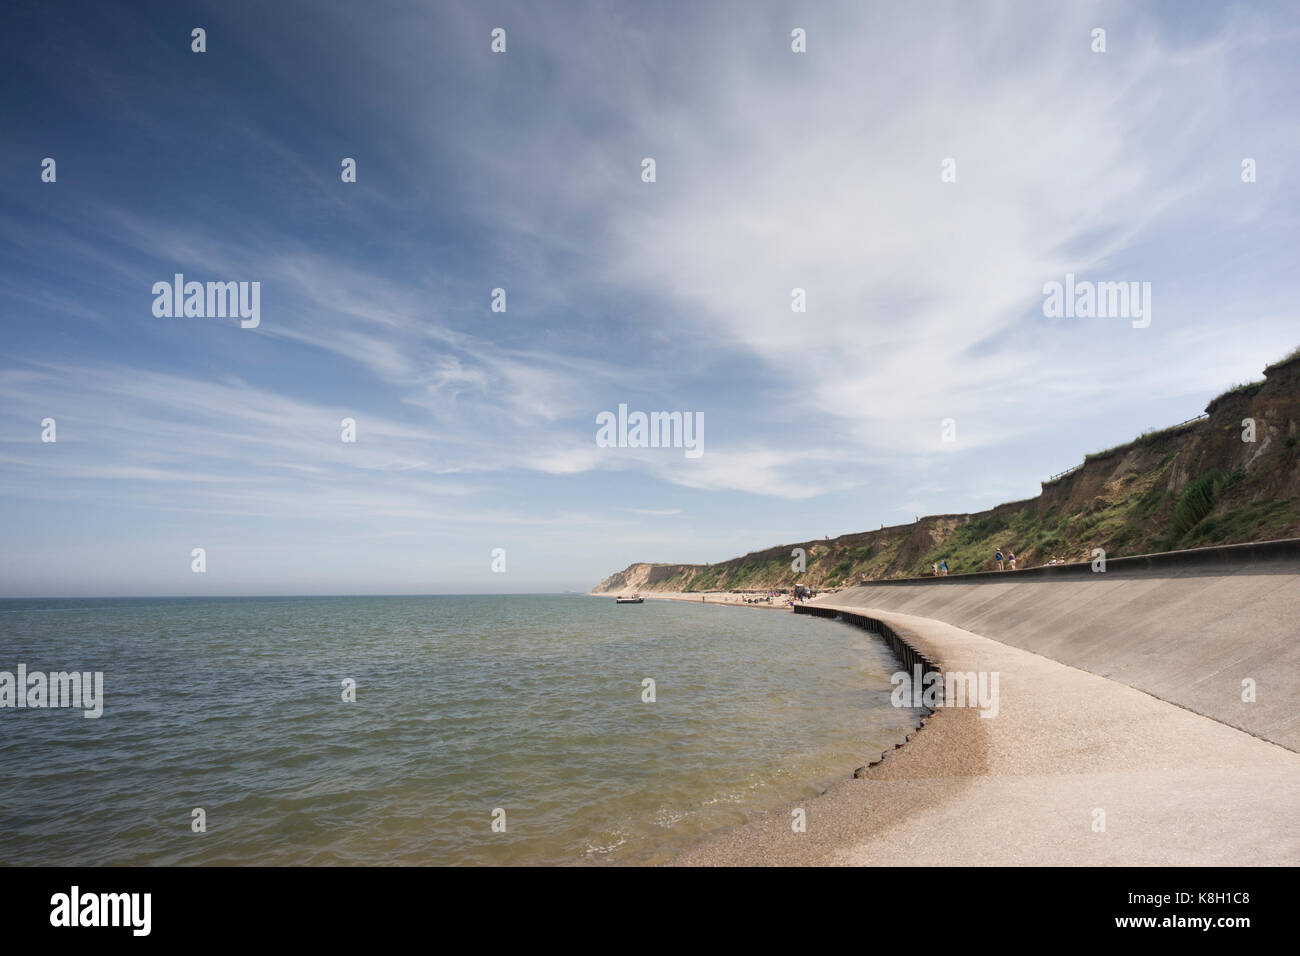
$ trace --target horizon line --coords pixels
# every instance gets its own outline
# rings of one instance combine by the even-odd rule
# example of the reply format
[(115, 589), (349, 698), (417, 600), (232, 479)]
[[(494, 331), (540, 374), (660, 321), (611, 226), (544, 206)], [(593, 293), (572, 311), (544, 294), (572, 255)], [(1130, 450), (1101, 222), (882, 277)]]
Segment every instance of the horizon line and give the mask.
[(44, 596), (38, 595), (0, 595), (0, 601), (11, 600), (124, 600), (253, 599), (339, 598), (356, 597), (429, 597), (442, 596), (465, 597), (492, 596), (589, 596), (591, 591), (558, 591), (486, 592), (420, 592), (309, 594), (232, 594), (210, 595), (155, 595), (123, 594), (105, 595), (101, 594)]

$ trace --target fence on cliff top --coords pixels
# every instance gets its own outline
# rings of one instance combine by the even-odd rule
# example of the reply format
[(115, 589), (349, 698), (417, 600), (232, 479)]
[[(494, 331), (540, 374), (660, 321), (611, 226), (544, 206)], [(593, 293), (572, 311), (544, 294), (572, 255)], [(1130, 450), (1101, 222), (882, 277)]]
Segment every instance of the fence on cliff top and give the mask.
[[(1140, 441), (1149, 434), (1155, 434), (1159, 432), (1171, 431), (1196, 422), (1210, 418), (1206, 412), (1171, 426), (1141, 435), (1128, 444), (1134, 444)], [(1087, 462), (1087, 458), (1085, 461), (1050, 477), (1041, 483), (1047, 485), (1082, 469)], [(1121, 448), (1126, 446), (1122, 445), (1117, 447)]]

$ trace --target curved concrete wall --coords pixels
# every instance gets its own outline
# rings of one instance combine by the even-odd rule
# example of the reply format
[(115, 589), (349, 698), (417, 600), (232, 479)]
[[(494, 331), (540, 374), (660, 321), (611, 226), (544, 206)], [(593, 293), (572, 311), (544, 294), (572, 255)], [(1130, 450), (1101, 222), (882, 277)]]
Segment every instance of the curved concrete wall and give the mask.
[[(1110, 560), (1104, 573), (1094, 573), (1088, 564), (878, 583), (850, 589), (810, 602), (904, 613), (937, 620), (1128, 685), (1300, 752), (1300, 539)], [(1256, 701), (1243, 702), (1243, 680), (1254, 680)]]

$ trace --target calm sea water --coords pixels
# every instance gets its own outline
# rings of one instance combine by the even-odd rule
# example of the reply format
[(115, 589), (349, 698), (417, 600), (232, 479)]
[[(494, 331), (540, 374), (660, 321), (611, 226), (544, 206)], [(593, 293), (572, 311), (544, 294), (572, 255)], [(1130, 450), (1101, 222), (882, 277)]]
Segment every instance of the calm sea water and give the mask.
[[(0, 710), (0, 864), (582, 864), (658, 862), (713, 831), (809, 796), (904, 738), (917, 714), (889, 705), (894, 658), (875, 638), (853, 627), (789, 613), (654, 601), (634, 606), (578, 596), (441, 596), (433, 597), (0, 600), (0, 671), (104, 671), (104, 716), (86, 720), (78, 710)], [(191, 832), (192, 809), (206, 812), (207, 833)], [(356, 702), (341, 701), (344, 678), (357, 681)], [(656, 680), (656, 702), (641, 701), (646, 677)], [(492, 832), (493, 810), (504, 809), (506, 832)]]

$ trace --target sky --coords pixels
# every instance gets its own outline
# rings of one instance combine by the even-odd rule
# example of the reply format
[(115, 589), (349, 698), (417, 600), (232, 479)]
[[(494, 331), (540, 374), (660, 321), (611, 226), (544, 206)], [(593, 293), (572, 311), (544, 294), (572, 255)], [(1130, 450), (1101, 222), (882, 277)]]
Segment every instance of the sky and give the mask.
[[(753, 550), (1026, 499), (1085, 454), (1199, 414), (1208, 400), (1299, 345), (1300, 8), (1294, 3), (693, 3), (102, 2), (8, 3), (0, 49), (0, 596), (320, 594), (584, 591), (634, 561), (711, 563)], [(260, 324), (246, 329), (236, 317), (156, 316), (153, 286), (179, 272), (190, 282), (260, 282)], [(1150, 320), (1044, 315), (1044, 285), (1076, 279), (1150, 283)], [(599, 445), (597, 416), (620, 408), (703, 416), (703, 451)]]

